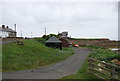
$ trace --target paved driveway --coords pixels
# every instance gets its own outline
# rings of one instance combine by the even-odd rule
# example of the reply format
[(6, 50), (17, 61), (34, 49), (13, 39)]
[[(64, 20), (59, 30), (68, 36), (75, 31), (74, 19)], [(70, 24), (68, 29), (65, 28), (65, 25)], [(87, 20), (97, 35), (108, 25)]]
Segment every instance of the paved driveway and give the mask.
[(10, 72), (3, 72), (3, 76), (2, 74), (3, 79), (57, 79), (67, 75), (73, 74), (77, 72), (78, 72), (78, 71), (82, 65), (84, 61), (85, 61), (88, 56), (90, 52), (89, 49), (85, 48), (74, 48), (75, 52), (75, 54), (64, 60), (58, 63), (50, 65), (49, 66), (35, 69), (26, 70), (22, 71)]

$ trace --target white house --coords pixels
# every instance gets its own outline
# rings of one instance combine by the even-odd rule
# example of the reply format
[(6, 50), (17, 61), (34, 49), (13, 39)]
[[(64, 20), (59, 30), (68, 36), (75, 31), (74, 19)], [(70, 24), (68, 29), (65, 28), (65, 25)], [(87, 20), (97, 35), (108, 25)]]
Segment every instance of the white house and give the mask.
[(2, 25), (2, 27), (0, 27), (0, 37), (3, 38), (12, 37), (16, 37), (16, 34), (17, 32), (7, 26), (6, 28), (5, 25)]

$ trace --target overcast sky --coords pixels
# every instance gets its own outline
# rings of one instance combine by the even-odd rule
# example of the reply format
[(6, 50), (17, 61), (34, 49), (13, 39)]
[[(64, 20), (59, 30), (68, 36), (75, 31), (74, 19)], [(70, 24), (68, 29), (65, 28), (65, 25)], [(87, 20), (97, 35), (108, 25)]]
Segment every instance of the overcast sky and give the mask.
[(9, 2), (5, 3), (0, 3), (0, 15), (2, 15), (2, 19), (0, 19), (1, 26), (3, 24), (8, 25), (12, 28), (14, 29), (14, 25), (16, 22), (17, 26), (17, 30), (18, 34), (16, 35), (20, 36), (22, 30), (22, 32), (24, 37), (29, 37), (31, 36), (31, 32), (33, 33), (33, 37), (37, 36), (37, 37), (41, 36), (40, 37), (44, 34), (44, 29), (46, 26), (47, 32), (47, 34), (53, 33), (56, 34), (59, 32), (68, 31), (69, 35), (70, 36), (76, 38), (109, 38), (113, 40), (117, 40), (118, 38), (118, 3), (116, 2)]

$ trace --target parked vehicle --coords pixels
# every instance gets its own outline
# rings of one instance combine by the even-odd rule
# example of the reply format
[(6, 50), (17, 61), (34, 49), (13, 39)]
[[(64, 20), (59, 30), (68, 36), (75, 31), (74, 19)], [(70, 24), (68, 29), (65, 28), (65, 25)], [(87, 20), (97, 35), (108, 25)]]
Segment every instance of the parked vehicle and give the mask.
[(75, 44), (74, 47), (79, 47), (79, 45), (77, 44)]

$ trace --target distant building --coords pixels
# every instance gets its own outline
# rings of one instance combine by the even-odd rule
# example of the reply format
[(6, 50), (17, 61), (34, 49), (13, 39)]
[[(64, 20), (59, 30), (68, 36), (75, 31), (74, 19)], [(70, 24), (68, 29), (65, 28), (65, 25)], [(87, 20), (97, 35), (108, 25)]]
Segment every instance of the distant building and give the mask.
[(59, 37), (59, 41), (60, 39), (62, 43), (62, 47), (68, 47), (69, 46), (68, 43), (69, 43), (68, 40), (68, 32), (63, 32), (58, 34)]
[(0, 27), (0, 37), (3, 38), (12, 37), (16, 37), (16, 34), (17, 32), (7, 26), (5, 28), (5, 25), (2, 25), (2, 27)]
[(62, 47), (69, 47), (69, 41), (66, 39), (61, 38), (59, 39), (62, 43)]
[(52, 36), (52, 37), (48, 39), (45, 43), (46, 46), (53, 48), (58, 48), (62, 50), (62, 42), (54, 36)]
[(60, 38), (67, 39), (68, 37), (68, 32), (61, 32), (63, 33), (59, 33), (58, 35)]

